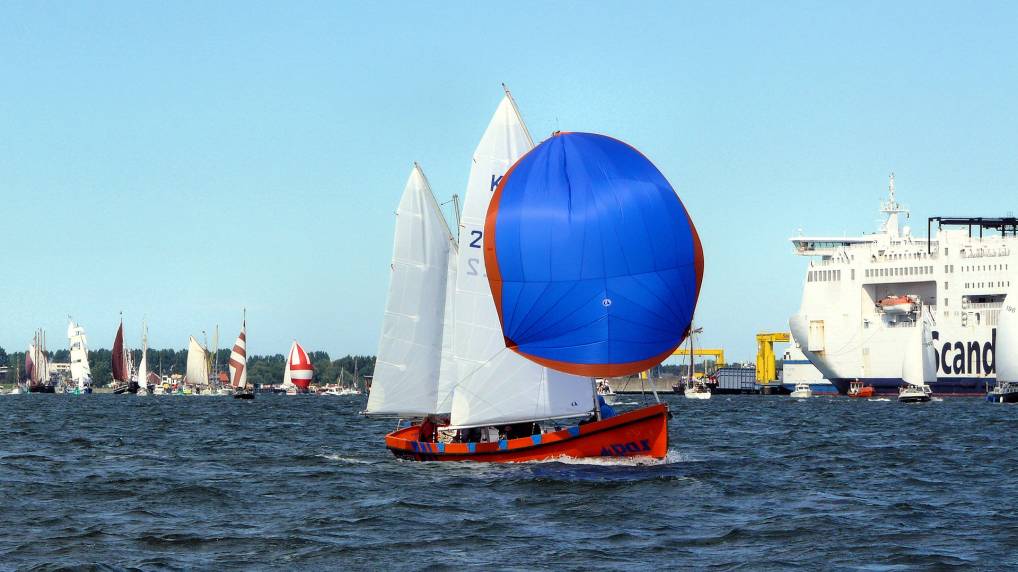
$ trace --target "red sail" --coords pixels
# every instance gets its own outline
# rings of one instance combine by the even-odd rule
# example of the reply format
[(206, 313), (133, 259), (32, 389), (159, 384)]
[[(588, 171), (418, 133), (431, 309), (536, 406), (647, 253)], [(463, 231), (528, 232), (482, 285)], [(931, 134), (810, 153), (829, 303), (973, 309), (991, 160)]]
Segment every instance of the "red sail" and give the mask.
[(127, 363), (125, 357), (123, 337), (123, 324), (121, 323), (116, 335), (112, 351), (112, 374), (114, 379), (125, 383), (128, 379)]
[(35, 373), (35, 365), (32, 359), (31, 354), (34, 350), (34, 346), (30, 346), (28, 351), (25, 354), (25, 377), (34, 383), (36, 381), (34, 377)]

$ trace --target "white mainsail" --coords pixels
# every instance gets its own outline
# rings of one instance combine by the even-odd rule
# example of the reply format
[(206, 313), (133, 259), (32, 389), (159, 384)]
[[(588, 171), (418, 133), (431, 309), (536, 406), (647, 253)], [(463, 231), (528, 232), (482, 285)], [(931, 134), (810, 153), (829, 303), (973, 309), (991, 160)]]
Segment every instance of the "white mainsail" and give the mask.
[(1018, 382), (1018, 296), (1010, 292), (1006, 296), (998, 321), (994, 355), (996, 378), (998, 382)]
[(142, 353), (137, 372), (137, 377), (140, 389), (139, 390), (138, 395), (147, 395), (148, 382), (147, 357), (148, 342), (147, 341), (147, 326), (143, 321), (142, 329), (143, 333), (142, 342)]
[(457, 427), (478, 426), (583, 415), (593, 408), (593, 386), (590, 379), (546, 369), (505, 348), (504, 339), (485, 272), (483, 254), (483, 228), (492, 192), (511, 165), (534, 146), (510, 95), (507, 91), (474, 153), (460, 226), (454, 314), (453, 347), (456, 363), (456, 380), (451, 409), (451, 425)]
[(935, 352), (933, 348), (931, 331), (928, 320), (924, 315), (920, 315), (921, 322), (915, 325), (912, 337), (904, 352), (902, 370), (902, 378), (904, 382), (914, 385), (919, 386), (936, 381), (936, 374), (937, 370)]
[(455, 252), (453, 237), (425, 176), (419, 166), (415, 164), (406, 185), (398, 208), (391, 269), (391, 277), (374, 375), (365, 413), (414, 417), (449, 411), (439, 409), (439, 385), (442, 354), (450, 254)]
[(186, 366), (185, 383), (197, 386), (203, 386), (208, 385), (209, 381), (208, 352), (192, 335), (189, 340), (189, 345)]
[(87, 354), (88, 350), (86, 337), (84, 328), (73, 321), (69, 321), (68, 334), (70, 358), (70, 366), (71, 380), (80, 390), (84, 391), (92, 382), (91, 372)]

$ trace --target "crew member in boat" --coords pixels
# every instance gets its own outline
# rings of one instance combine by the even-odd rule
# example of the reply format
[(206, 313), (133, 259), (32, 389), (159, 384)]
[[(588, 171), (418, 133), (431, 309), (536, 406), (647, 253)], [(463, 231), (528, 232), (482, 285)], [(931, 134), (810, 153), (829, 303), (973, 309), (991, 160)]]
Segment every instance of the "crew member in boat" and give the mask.
[(420, 426), (419, 433), (419, 441), (424, 442), (435, 442), (437, 438), (437, 431), (438, 427), (433, 416), (428, 414), (423, 420)]

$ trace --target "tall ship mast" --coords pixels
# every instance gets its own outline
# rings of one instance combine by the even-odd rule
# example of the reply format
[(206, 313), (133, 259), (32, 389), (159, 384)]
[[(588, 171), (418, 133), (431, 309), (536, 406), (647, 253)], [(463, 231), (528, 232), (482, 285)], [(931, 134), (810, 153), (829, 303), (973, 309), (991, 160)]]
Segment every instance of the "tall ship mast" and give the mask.
[(32, 393), (55, 393), (55, 388), (51, 381), (51, 374), (46, 347), (46, 332), (39, 328), (35, 333), (26, 353), (25, 364), (25, 373), (28, 383), (28, 391)]
[(936, 355), (936, 380), (929, 384), (935, 394), (947, 395), (982, 395), (995, 383), (995, 332), (1003, 302), (1015, 272), (1010, 269), (1018, 239), (1018, 218), (932, 217), (927, 220), (927, 237), (916, 237), (900, 217), (908, 219), (909, 211), (897, 200), (893, 172), (888, 186), (888, 198), (879, 206), (884, 219), (877, 232), (854, 237), (800, 236), (790, 239), (797, 255), (811, 258), (805, 273), (801, 309), (789, 319), (791, 333), (806, 357), (844, 394), (854, 381), (871, 385), (879, 394), (894, 394), (902, 383), (902, 356), (925, 312), (931, 319), (932, 350)]

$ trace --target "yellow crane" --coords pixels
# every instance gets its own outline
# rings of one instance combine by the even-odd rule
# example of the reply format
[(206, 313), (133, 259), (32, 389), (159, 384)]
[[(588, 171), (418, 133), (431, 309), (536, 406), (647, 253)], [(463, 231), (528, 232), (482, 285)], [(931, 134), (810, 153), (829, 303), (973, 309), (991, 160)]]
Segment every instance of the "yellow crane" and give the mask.
[(790, 334), (786, 332), (761, 332), (756, 335), (757, 346), (758, 348), (756, 359), (756, 382), (763, 385), (774, 384), (777, 382), (776, 362), (774, 351), (774, 343), (786, 343), (790, 342)]
[[(694, 356), (705, 357), (713, 357), (715, 361), (715, 367), (720, 368), (726, 366), (724, 349), (694, 348), (693, 353)], [(674, 356), (682, 356), (687, 357), (691, 354), (689, 348), (679, 347), (671, 354)]]
[[(694, 348), (693, 355), (700, 357), (713, 357), (715, 361), (715, 369), (726, 366), (724, 349), (698, 348)], [(690, 353), (689, 347), (678, 347), (672, 354), (672, 356), (681, 356), (688, 357)], [(648, 379), (648, 370), (640, 373), (640, 379)]]

